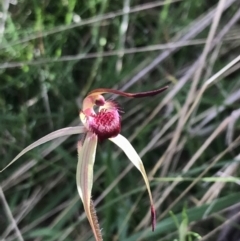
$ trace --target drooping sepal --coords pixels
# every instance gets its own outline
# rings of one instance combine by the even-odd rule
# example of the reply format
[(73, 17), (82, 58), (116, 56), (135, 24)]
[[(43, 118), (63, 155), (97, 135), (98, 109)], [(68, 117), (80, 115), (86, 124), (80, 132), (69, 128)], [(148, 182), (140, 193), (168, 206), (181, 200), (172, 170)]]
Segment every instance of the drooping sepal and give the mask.
[(149, 183), (146, 172), (140, 157), (139, 156), (131, 144), (126, 138), (119, 134), (118, 136), (108, 139), (110, 140), (122, 149), (129, 159), (141, 173), (143, 177), (149, 196), (150, 201), (151, 215), (152, 227), (152, 231), (156, 230), (155, 229), (156, 223), (156, 213), (154, 207), (153, 200), (151, 192)]
[(77, 134), (86, 133), (87, 129), (83, 126), (77, 126), (75, 127), (69, 127), (57, 130), (43, 137), (25, 148), (4, 168), (1, 170), (0, 171), (1, 172), (3, 171), (16, 161), (22, 156), (29, 151), (40, 145), (57, 138), (69, 135)]
[(91, 199), (91, 195), (93, 182), (93, 168), (95, 160), (97, 143), (98, 139), (96, 135), (92, 132), (88, 132), (84, 141), (83, 146), (80, 141), (78, 144), (78, 160), (76, 176), (77, 189), (80, 197), (83, 203), (84, 209), (90, 224), (95, 237), (96, 241), (102, 241), (102, 237), (98, 223), (96, 213)]

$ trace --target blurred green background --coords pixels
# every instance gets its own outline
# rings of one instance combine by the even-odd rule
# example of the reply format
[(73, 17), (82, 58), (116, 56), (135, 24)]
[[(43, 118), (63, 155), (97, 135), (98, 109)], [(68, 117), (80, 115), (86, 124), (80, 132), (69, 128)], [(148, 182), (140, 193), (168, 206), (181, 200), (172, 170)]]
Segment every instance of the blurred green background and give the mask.
[[(198, 240), (239, 241), (240, 223), (239, 135), (240, 125), (239, 119), (240, 79), (238, 56), (240, 51), (239, 0), (166, 0), (160, 1), (132, 0), (115, 1), (105, 0), (62, 0), (58, 1), (42, 0), (2, 0), (0, 14), (0, 162), (1, 169), (15, 157), (23, 148), (52, 131), (69, 126), (80, 125), (78, 115), (83, 99), (89, 91), (95, 88), (112, 88), (133, 92), (152, 90), (168, 84), (170, 88), (161, 95), (143, 99), (129, 99), (113, 96), (122, 108), (122, 134), (128, 138), (141, 156), (150, 180), (157, 211), (157, 226), (155, 232), (151, 232), (148, 196), (141, 176), (119, 149), (107, 141), (98, 146), (95, 167), (95, 179), (92, 196), (95, 204), (104, 240), (140, 241), (191, 241)], [(29, 152), (0, 175), (0, 240), (69, 241), (73, 240), (94, 241), (93, 236), (76, 189), (75, 174), (77, 159), (76, 142), (81, 137), (73, 136), (43, 145)], [(226, 66), (232, 61), (236, 61), (230, 66)], [(231, 219), (234, 224), (229, 225)], [(214, 75), (220, 71), (219, 76)]]

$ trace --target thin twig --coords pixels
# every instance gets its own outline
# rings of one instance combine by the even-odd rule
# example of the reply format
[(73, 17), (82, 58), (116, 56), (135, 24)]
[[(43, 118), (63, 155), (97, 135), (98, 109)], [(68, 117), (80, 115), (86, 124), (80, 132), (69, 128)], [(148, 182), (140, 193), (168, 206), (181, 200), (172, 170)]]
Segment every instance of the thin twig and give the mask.
[(0, 197), (2, 200), (3, 206), (5, 209), (7, 216), (9, 220), (12, 224), (14, 230), (15, 230), (18, 240), (23, 241), (24, 241), (24, 240), (19, 229), (15, 220), (13, 216), (11, 211), (4, 194), (1, 185), (0, 187)]

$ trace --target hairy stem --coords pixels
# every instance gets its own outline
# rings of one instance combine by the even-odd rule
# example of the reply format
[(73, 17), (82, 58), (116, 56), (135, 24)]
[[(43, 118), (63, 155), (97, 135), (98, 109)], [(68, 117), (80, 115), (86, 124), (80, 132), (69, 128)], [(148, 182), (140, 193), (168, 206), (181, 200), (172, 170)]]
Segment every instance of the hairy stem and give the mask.
[(103, 241), (102, 235), (101, 232), (100, 226), (98, 222), (98, 218), (97, 217), (96, 212), (92, 199), (90, 201), (90, 211), (93, 223), (92, 221), (92, 226), (93, 224), (92, 228), (94, 229), (94, 233), (96, 241)]

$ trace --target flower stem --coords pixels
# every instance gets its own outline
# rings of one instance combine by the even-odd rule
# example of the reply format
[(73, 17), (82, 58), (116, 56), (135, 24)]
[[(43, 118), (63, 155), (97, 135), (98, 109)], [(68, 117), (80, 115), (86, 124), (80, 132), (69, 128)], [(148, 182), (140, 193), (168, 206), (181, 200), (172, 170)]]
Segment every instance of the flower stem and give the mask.
[(102, 235), (101, 232), (100, 226), (98, 222), (98, 218), (97, 217), (96, 212), (92, 199), (90, 201), (90, 211), (93, 222), (93, 227), (92, 227), (94, 230), (94, 234), (96, 241), (103, 241)]

